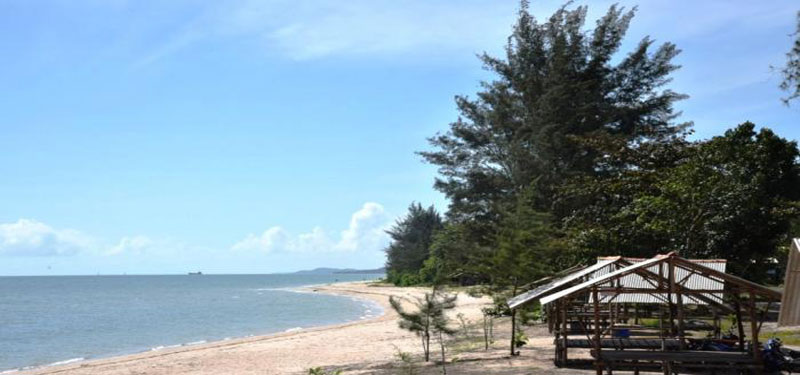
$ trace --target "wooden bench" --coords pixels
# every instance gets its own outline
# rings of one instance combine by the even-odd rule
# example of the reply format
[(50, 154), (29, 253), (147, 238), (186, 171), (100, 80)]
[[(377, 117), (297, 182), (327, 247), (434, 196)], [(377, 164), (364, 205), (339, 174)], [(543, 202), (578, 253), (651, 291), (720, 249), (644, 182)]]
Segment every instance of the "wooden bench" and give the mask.
[[(596, 350), (592, 350), (591, 354), (597, 361), (598, 374), (603, 367), (611, 375), (614, 368), (621, 364), (634, 367), (640, 363), (663, 362), (672, 369), (685, 369), (695, 371), (699, 370), (710, 373), (718, 369), (759, 369), (763, 367), (755, 361), (752, 355), (744, 352), (695, 351), (659, 351), (637, 350), (601, 350), (598, 357)], [(634, 370), (637, 375), (639, 372)]]
[[(607, 338), (601, 340), (601, 348), (622, 350), (623, 349), (662, 349), (662, 344), (662, 340), (658, 339), (636, 338)], [(587, 339), (567, 339), (566, 343), (566, 347), (571, 348), (594, 348), (594, 341)], [(663, 341), (664, 347), (668, 350), (678, 350), (680, 347), (680, 340), (676, 339), (666, 339)], [(563, 339), (561, 339), (562, 342), (556, 342), (556, 345), (563, 345)]]

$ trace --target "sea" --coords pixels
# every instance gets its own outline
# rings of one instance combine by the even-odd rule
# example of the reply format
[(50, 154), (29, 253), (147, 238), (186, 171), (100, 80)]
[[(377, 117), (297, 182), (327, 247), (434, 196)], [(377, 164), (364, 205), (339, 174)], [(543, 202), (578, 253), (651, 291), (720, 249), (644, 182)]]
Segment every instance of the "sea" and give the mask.
[(375, 274), (267, 274), (261, 275), (60, 276), (0, 277), (0, 373), (10, 373), (35, 367), (56, 365), (106, 357), (199, 344), (207, 342), (306, 329), (311, 327), (363, 320), (382, 314), (381, 306), (368, 300), (351, 297), (308, 292), (304, 287), (347, 281), (373, 280), (384, 276)]

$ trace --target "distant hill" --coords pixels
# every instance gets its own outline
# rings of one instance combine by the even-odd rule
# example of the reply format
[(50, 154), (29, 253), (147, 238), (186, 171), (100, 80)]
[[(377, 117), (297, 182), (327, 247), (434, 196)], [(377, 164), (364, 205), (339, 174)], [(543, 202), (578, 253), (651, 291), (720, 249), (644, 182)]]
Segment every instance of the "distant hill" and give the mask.
[(322, 267), (320, 268), (316, 268), (312, 270), (302, 270), (293, 273), (296, 274), (314, 274), (318, 275), (339, 274), (385, 274), (385, 268), (372, 269), (364, 270), (347, 268), (343, 269), (339, 268), (330, 268)]

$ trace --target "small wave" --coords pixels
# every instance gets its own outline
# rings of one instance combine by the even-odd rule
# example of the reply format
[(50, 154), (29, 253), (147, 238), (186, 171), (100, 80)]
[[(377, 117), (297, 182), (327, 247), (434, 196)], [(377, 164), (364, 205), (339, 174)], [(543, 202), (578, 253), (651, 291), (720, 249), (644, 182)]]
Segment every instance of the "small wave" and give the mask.
[(305, 289), (307, 286), (302, 287), (282, 287), (266, 288), (262, 288), (250, 289), (259, 293), (257, 294), (262, 294), (261, 292), (267, 291), (292, 293), (309, 294), (314, 293), (313, 291)]
[(285, 330), (284, 332), (290, 333), (291, 332), (297, 332), (302, 330), (302, 327), (295, 327)]
[(206, 343), (208, 341), (204, 340), (198, 340), (200, 341), (196, 341), (183, 344), (185, 346), (197, 345)]
[(175, 345), (166, 345), (154, 347), (149, 350), (154, 351), (155, 351), (172, 348), (176, 348), (182, 346), (179, 344)]
[(21, 371), (21, 369), (17, 368), (16, 369), (12, 369), (0, 371), (0, 374), (8, 374), (15, 373)]
[(45, 366), (51, 367), (49, 366), (56, 366), (68, 364), (85, 360), (86, 359), (82, 357), (79, 357), (66, 360), (51, 363)]

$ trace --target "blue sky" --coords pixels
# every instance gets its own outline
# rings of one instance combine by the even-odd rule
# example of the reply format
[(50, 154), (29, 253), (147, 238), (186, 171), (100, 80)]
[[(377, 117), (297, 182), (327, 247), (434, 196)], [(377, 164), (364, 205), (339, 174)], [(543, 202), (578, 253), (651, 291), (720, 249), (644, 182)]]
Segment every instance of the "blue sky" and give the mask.
[[(500, 55), (518, 6), (517, 1), (248, 1), (7, 0), (0, 3), (0, 176), (0, 275), (40, 274), (181, 273), (196, 270), (219, 273), (279, 272), (320, 266), (377, 267), (384, 261), (385, 230), (414, 200), (446, 209), (446, 200), (431, 187), (436, 171), (413, 153), (428, 147), (425, 140), (457, 117), (452, 96), (477, 92), (479, 80), (490, 78), (474, 55), (483, 51)], [(695, 121), (695, 138), (706, 138), (746, 120), (774, 129), (785, 138), (800, 139), (800, 102), (789, 108), (780, 103), (779, 78), (769, 67), (783, 64), (799, 4), (793, 1), (622, 1), (622, 6), (639, 6), (623, 51), (648, 34), (658, 42), (673, 41), (683, 50), (671, 88), (692, 97), (679, 105), (684, 120)], [(533, 13), (548, 16), (561, 2), (532, 2)], [(590, 2), (591, 23), (611, 2)]]

